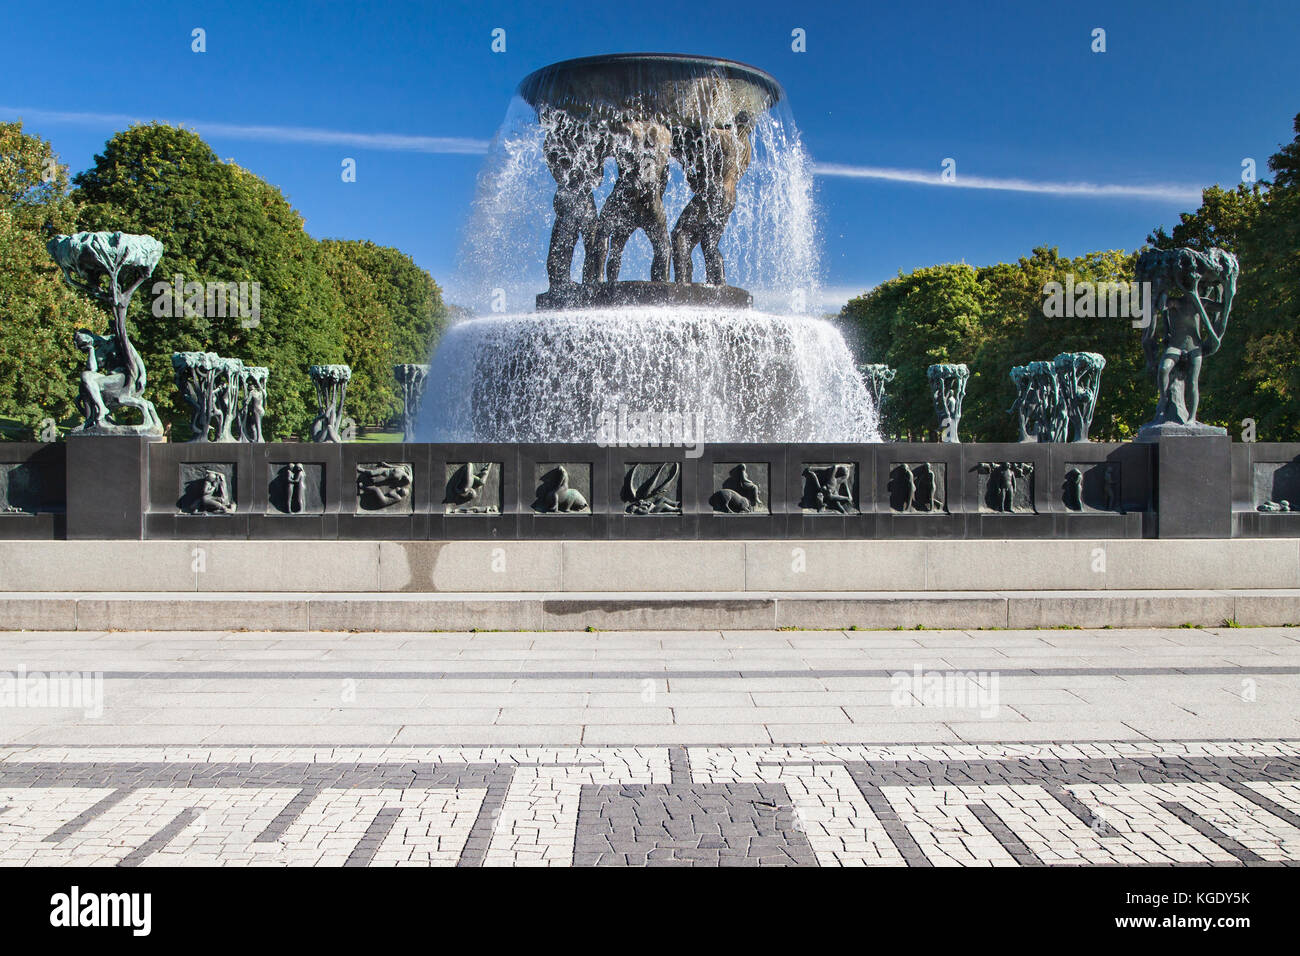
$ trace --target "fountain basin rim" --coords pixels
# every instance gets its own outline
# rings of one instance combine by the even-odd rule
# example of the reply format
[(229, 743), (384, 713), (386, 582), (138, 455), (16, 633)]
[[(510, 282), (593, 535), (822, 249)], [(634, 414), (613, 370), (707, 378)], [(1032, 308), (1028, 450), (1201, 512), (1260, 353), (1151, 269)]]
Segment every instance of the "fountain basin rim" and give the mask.
[(629, 328), (628, 322), (654, 323), (655, 328), (688, 326), (708, 322), (723, 322), (756, 327), (768, 323), (799, 325), (804, 324), (832, 325), (827, 318), (817, 314), (770, 312), (753, 308), (739, 309), (723, 306), (702, 305), (698, 307), (679, 309), (667, 309), (651, 305), (623, 307), (593, 307), (478, 315), (457, 320), (448, 327), (447, 333), (468, 328), (502, 328), (545, 327), (562, 323), (581, 323), (585, 325), (605, 325), (625, 329)]
[[(538, 69), (527, 75), (518, 85), (517, 94), (535, 108), (557, 102), (548, 94), (547, 85), (553, 84), (557, 77), (563, 77), (571, 82), (585, 73), (594, 74), (603, 68), (626, 63), (643, 68), (659, 67), (663, 72), (662, 80), (684, 80), (706, 75), (711, 70), (721, 70), (728, 79), (746, 82), (763, 91), (768, 98), (768, 108), (785, 98), (785, 92), (778, 80), (762, 69), (740, 61), (716, 57), (670, 53), (615, 53), (568, 59)], [(629, 87), (628, 95), (639, 92)], [(692, 76), (690, 69), (695, 68), (698, 72)], [(560, 102), (569, 97), (559, 97)]]

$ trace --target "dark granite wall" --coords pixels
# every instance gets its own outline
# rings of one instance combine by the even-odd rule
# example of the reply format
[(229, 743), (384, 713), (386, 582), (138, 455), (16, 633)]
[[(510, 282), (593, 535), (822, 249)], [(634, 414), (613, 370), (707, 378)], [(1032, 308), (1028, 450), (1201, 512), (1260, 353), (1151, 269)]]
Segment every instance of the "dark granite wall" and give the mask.
[[(115, 438), (78, 438), (59, 444), (0, 443), (0, 538), (507, 539), (978, 538), (1300, 537), (1300, 443), (1231, 443), (1224, 439), (1181, 438), (1154, 444), (1103, 443), (710, 445), (695, 449), (602, 447), (597, 445), (263, 444), (172, 444)], [(234, 506), (229, 513), (191, 513), (196, 478), (210, 471), (224, 475)], [(395, 478), (380, 494), (358, 495), (360, 472)]]

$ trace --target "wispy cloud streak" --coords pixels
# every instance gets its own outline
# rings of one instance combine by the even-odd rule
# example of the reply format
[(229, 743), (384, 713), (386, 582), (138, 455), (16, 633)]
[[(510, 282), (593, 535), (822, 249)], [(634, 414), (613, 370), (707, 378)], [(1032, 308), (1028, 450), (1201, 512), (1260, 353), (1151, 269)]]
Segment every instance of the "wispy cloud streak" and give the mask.
[(1099, 199), (1129, 199), (1200, 204), (1201, 187), (1173, 184), (1128, 185), (1079, 182), (1056, 182), (974, 176), (958, 173), (952, 181), (943, 181), (938, 171), (931, 171), (825, 163), (816, 163), (814, 169), (815, 174), (825, 177), (868, 179), (951, 188), (1006, 191), (1059, 196)]
[[(1198, 205), (1202, 193), (1199, 187), (1175, 184), (1124, 185), (1081, 182), (1058, 182), (975, 176), (960, 173), (951, 181), (945, 181), (934, 171), (816, 162), (813, 172), (822, 177), (865, 179), (950, 188), (988, 190), (1095, 199), (1130, 199)], [(481, 155), (487, 153), (490, 141), (463, 137), (446, 137), (385, 133), (364, 133), (295, 126), (238, 124), (198, 120), (161, 120), (175, 125), (188, 127), (206, 135), (236, 139), (293, 144), (344, 146), (365, 149), (441, 154)], [(60, 123), (92, 127), (122, 128), (151, 120), (126, 114), (58, 111), (0, 106), (0, 118), (18, 118), (37, 123)]]
[[(205, 135), (238, 139), (281, 143), (344, 146), (366, 149), (415, 152), (435, 154), (482, 154), (487, 152), (489, 141), (462, 137), (440, 137), (382, 133), (359, 133), (306, 127), (236, 124), (195, 120), (158, 119), (163, 122), (190, 128)], [(54, 111), (0, 106), (0, 117), (24, 118), (28, 122), (61, 123), (93, 127), (123, 128), (132, 124), (151, 121), (144, 118), (124, 114)]]

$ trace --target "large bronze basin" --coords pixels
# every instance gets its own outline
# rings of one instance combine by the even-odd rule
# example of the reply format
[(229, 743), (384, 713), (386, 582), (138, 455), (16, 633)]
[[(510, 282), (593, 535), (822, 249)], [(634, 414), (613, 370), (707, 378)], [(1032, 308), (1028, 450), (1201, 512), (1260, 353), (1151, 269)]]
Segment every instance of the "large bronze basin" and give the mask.
[(743, 111), (755, 118), (784, 97), (781, 85), (763, 70), (732, 60), (676, 54), (635, 53), (595, 56), (564, 61), (539, 69), (523, 79), (518, 88), (519, 95), (540, 112), (550, 107), (577, 116), (610, 113), (654, 115), (691, 124), (727, 122)]

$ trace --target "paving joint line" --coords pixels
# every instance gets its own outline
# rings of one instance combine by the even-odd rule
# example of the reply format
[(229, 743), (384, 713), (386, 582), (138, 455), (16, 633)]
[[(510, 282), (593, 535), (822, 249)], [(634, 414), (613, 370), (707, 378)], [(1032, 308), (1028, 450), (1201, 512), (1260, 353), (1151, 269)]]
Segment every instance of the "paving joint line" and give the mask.
[(1261, 864), (1266, 862), (1263, 858), (1234, 839), (1212, 824), (1202, 816), (1176, 801), (1160, 801), (1159, 806), (1236, 858), (1240, 863), (1250, 863)]
[[(220, 680), (225, 679), (268, 680), (336, 680), (343, 678), (374, 680), (564, 680), (721, 679), (738, 680), (843, 677), (887, 678), (910, 673), (910, 667), (893, 668), (688, 670), (638, 670), (616, 671), (582, 670), (512, 671), (393, 671), (347, 670), (268, 671), (264, 670), (168, 671), (97, 671), (103, 680)], [(952, 665), (928, 668), (932, 670), (969, 671), (992, 670), (1001, 677), (1154, 676), (1238, 676), (1264, 675), (1300, 676), (1300, 666), (1276, 665), (1237, 665), (1146, 667), (990, 667), (986, 661), (969, 665)], [(924, 656), (925, 650), (943, 650), (919, 648), (916, 656)]]
[(127, 868), (139, 866), (148, 857), (166, 848), (174, 838), (199, 817), (199, 807), (192, 806), (182, 810), (168, 823), (138, 847), (134, 849), (119, 861), (118, 866)]
[(370, 865), (384, 841), (397, 822), (403, 811), (401, 806), (385, 806), (379, 810), (343, 865), (345, 867), (365, 867)]

